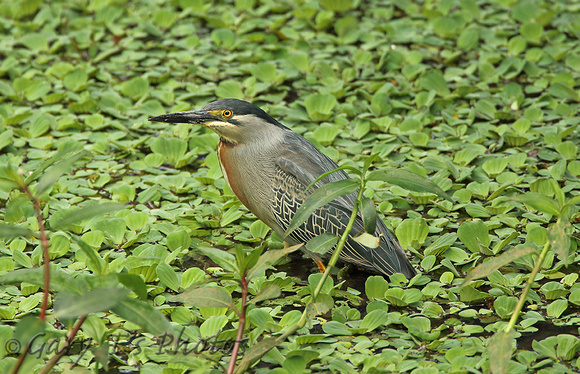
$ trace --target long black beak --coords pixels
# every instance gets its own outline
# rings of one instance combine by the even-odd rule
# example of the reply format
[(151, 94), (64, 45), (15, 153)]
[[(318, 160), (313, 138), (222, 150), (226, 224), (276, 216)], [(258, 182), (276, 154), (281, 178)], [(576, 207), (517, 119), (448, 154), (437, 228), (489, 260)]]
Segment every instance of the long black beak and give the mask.
[(187, 123), (203, 125), (210, 122), (215, 121), (219, 121), (221, 120), (217, 117), (204, 110), (191, 110), (193, 111), (188, 111), (166, 114), (150, 118), (149, 117), (149, 121), (157, 122), (178, 123)]

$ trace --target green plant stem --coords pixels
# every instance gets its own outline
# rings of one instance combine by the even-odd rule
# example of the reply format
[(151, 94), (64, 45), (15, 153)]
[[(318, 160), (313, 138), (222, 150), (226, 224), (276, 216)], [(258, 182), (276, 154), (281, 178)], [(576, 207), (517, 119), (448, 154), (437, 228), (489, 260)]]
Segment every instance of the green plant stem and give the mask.
[(86, 319), (88, 315), (82, 315), (79, 319), (73, 328), (72, 328), (67, 337), (66, 342), (62, 348), (52, 357), (38, 374), (48, 374), (52, 372), (52, 370), (61, 357), (65, 355), (70, 347), (73, 343), (74, 339), (80, 328)]
[(348, 223), (327, 265), (322, 277), (319, 281), (315, 290), (312, 296), (312, 302), (315, 302), (322, 288), (325, 281), (328, 277), (331, 269), (336, 263), (352, 229), (357, 217), (357, 215), (365, 184), (364, 180), (361, 177), (361, 186), (359, 189), (357, 197), (354, 204), (353, 210)]
[(239, 320), (239, 324), (237, 334), (232, 351), (232, 355), (230, 359), (229, 365), (227, 370), (227, 374), (232, 374), (234, 371), (237, 358), (242, 339), (245, 326), (246, 322), (246, 309), (248, 290), (248, 285), (249, 281), (246, 276), (246, 274), (242, 274), (241, 280), (242, 296), (242, 301), (241, 310), (238, 314)]
[(528, 279), (525, 287), (520, 297), (512, 315), (508, 324), (504, 330), (505, 332), (509, 332), (514, 328), (522, 309), (530, 289), (544, 261), (546, 255), (550, 246), (548, 241), (544, 246)]

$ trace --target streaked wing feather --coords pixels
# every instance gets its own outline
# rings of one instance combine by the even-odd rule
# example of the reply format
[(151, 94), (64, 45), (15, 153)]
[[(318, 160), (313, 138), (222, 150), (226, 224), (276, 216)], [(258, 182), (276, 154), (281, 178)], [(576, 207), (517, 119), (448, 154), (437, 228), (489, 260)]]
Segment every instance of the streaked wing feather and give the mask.
[[(286, 152), (278, 158), (273, 187), (275, 198), (273, 209), (275, 213), (277, 221), (284, 230), (288, 227), (292, 218), (306, 197), (305, 187), (311, 183), (320, 175), (339, 166), (303, 138), (290, 135), (287, 140)], [(351, 238), (365, 229), (360, 215), (355, 222), (351, 235), (345, 244), (340, 256), (343, 261), (351, 262), (368, 269), (378, 271), (388, 275), (400, 271), (411, 277), (415, 272), (399, 244), (382, 220), (378, 219), (375, 235), (382, 238), (379, 247), (372, 249), (364, 246)], [(298, 243), (305, 242), (318, 235), (328, 231), (341, 236), (348, 223), (354, 204), (356, 193), (339, 197), (332, 202), (316, 210), (308, 220), (290, 235), (291, 239)], [(343, 171), (338, 171), (328, 176), (315, 186), (339, 180), (347, 179), (348, 175)]]

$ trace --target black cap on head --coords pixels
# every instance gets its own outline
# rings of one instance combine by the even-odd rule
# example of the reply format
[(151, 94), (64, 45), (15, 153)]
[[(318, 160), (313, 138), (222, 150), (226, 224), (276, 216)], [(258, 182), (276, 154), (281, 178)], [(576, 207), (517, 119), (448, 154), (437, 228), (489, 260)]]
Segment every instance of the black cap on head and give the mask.
[(257, 117), (261, 118), (276, 126), (287, 129), (287, 127), (283, 125), (276, 120), (260, 108), (246, 101), (237, 99), (222, 99), (209, 103), (201, 109), (207, 111), (225, 110), (227, 109), (233, 111), (233, 119), (235, 116), (248, 115), (253, 115)]

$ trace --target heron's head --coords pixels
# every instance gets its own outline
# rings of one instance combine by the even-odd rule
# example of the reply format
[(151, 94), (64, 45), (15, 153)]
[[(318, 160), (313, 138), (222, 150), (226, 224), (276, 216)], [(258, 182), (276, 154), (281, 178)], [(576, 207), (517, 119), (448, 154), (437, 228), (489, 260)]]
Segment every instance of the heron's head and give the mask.
[(242, 143), (273, 134), (277, 131), (289, 130), (288, 129), (258, 107), (246, 101), (235, 99), (223, 99), (217, 101), (211, 102), (201, 109), (160, 115), (149, 119), (149, 121), (175, 123), (186, 123), (197, 124), (211, 129), (219, 135), (222, 141), (232, 144)]

